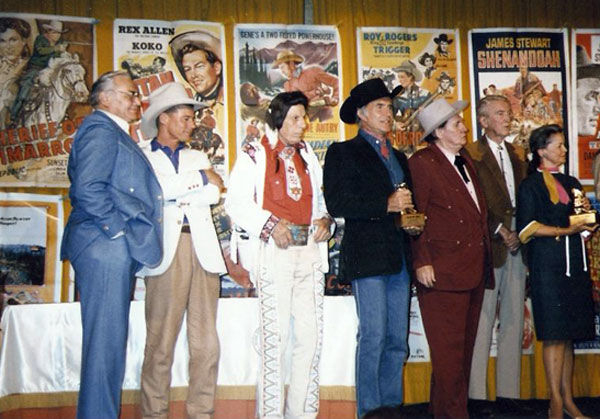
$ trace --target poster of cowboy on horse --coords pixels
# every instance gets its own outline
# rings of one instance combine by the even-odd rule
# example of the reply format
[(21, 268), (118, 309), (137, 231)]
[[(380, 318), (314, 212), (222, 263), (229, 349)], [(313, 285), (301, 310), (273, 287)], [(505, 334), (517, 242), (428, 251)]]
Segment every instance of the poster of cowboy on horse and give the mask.
[(0, 16), (0, 186), (36, 186), (63, 187), (68, 185), (66, 170), (71, 141), (78, 125), (91, 110), (87, 102), (94, 75), (94, 27), (92, 19), (26, 14), (2, 14)]

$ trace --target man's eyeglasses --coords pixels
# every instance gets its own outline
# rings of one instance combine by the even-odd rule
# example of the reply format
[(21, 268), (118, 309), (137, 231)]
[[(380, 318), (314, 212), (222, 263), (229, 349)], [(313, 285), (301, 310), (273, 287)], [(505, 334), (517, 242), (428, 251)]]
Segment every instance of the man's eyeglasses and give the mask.
[(126, 95), (129, 99), (139, 99), (141, 96), (139, 92), (137, 91), (128, 91), (116, 90), (112, 90), (112, 91)]

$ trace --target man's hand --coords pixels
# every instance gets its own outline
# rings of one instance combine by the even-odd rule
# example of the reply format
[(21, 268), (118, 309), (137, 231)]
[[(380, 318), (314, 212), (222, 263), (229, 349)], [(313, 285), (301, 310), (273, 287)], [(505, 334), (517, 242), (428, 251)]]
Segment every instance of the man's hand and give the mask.
[(220, 192), (222, 192), (224, 188), (224, 185), (222, 180), (220, 176), (211, 168), (212, 169), (205, 169), (203, 170), (207, 178), (208, 182), (213, 184), (218, 187)]
[(392, 213), (398, 213), (405, 210), (414, 208), (412, 201), (412, 195), (411, 191), (406, 188), (400, 188), (391, 195), (388, 198), (387, 212)]
[(514, 253), (519, 249), (520, 245), (520, 241), (516, 232), (510, 230), (503, 225), (497, 233), (502, 237), (504, 245), (507, 247), (510, 252)]
[(314, 242), (319, 242), (327, 240), (331, 237), (330, 228), (333, 221), (328, 217), (323, 217), (313, 221), (313, 225), (317, 228), (316, 229), (313, 235)]
[(429, 288), (433, 287), (436, 281), (433, 266), (431, 265), (425, 265), (416, 269), (416, 276), (418, 281), (425, 286)]
[(288, 228), (290, 222), (284, 219), (280, 219), (279, 221), (273, 229), (271, 233), (271, 236), (275, 242), (276, 245), (280, 248), (285, 249), (289, 246), (292, 241), (292, 237), (291, 233)]

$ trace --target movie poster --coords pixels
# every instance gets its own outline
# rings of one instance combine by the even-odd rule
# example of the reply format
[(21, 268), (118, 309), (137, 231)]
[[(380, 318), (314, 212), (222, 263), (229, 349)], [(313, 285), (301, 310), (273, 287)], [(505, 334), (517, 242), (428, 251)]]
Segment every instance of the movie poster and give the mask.
[(511, 132), (507, 140), (528, 149), (529, 135), (533, 129), (546, 124), (557, 124), (563, 127), (566, 140), (569, 144), (568, 103), (568, 85), (567, 80), (568, 58), (566, 51), (567, 29), (489, 28), (469, 30), (469, 61), (471, 76), (471, 104), (474, 130), (473, 137), (476, 141), (483, 133), (476, 117), (476, 106), (479, 99), (488, 95), (503, 95), (510, 101), (513, 117), (511, 124)]
[(574, 29), (572, 33), (571, 53), (572, 71), (573, 124), (573, 132), (577, 134), (577, 141), (571, 141), (570, 161), (572, 165), (572, 173), (584, 184), (592, 184), (594, 179), (592, 168), (593, 159), (600, 149), (600, 29)]
[(394, 111), (394, 126), (390, 139), (394, 147), (410, 155), (423, 146), (422, 139), (423, 130), (417, 118), (421, 110), (434, 100), (441, 98), (453, 102), (461, 98), (459, 31), (452, 29), (433, 29), (390, 27), (358, 27), (357, 31), (358, 49), (358, 82), (377, 77), (384, 81), (390, 91), (400, 84), (404, 90), (393, 99)]
[(309, 142), (322, 163), (330, 142), (343, 140), (343, 130), (339, 115), (341, 84), (341, 59), (340, 44), (337, 29), (332, 26), (243, 24), (234, 26), (234, 57), (236, 69), (237, 146), (238, 150), (246, 143), (260, 140), (265, 132), (265, 116), (272, 99), (280, 92), (300, 90), (309, 98), (308, 119), (308, 127), (305, 133), (305, 140)]
[(60, 242), (62, 238), (64, 220), (61, 196), (9, 193), (0, 193), (0, 298), (3, 298), (3, 305), (12, 305), (61, 301), (61, 289), (62, 267), (59, 257)]
[(45, 15), (0, 13), (0, 186), (13, 187), (31, 186), (44, 187), (65, 187), (69, 184), (66, 168), (71, 145), (77, 128), (91, 109), (87, 103), (90, 88), (95, 77), (95, 33), (92, 19)]
[[(207, 107), (197, 111), (195, 117), (196, 127), (188, 144), (192, 148), (204, 151), (208, 156), (216, 172), (226, 181), (228, 172), (228, 145), (227, 126), (225, 38), (223, 24), (194, 21), (173, 21), (115, 19), (113, 26), (114, 36), (114, 70), (128, 70), (141, 95), (143, 109), (147, 108), (150, 93), (165, 83), (176, 81), (183, 84), (191, 97), (208, 105)], [(132, 138), (137, 141), (143, 139), (148, 140), (137, 124), (131, 127)]]

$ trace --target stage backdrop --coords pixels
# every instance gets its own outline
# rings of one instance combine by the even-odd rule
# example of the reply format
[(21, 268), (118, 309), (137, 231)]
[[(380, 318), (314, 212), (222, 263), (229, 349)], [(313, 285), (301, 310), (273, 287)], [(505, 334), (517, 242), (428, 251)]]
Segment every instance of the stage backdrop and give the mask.
[(434, 100), (441, 98), (453, 102), (461, 98), (459, 31), (452, 29), (436, 29), (385, 27), (358, 27), (357, 32), (358, 82), (377, 77), (383, 79), (390, 91), (398, 85), (404, 86), (404, 91), (394, 98), (395, 123), (391, 138), (394, 147), (410, 155), (420, 147), (423, 130), (417, 119), (419, 112)]
[[(46, 15), (0, 13), (0, 37), (3, 41), (0, 50), (0, 186), (13, 186), (64, 187), (69, 185), (66, 170), (71, 144), (77, 128), (91, 109), (87, 104), (89, 89), (95, 77), (95, 35), (93, 19)], [(48, 29), (59, 35), (53, 40)]]
[[(165, 83), (175, 81), (179, 82), (186, 86), (191, 97), (203, 102), (210, 106), (196, 112), (196, 127), (192, 134), (189, 146), (206, 152), (215, 170), (226, 182), (229, 165), (228, 160), (227, 110), (226, 95), (225, 41), (223, 25), (218, 23), (185, 21), (174, 21), (116, 19), (113, 26), (114, 40), (114, 70), (128, 70), (141, 95), (144, 109), (148, 106), (148, 97), (151, 92)], [(145, 138), (138, 125), (131, 128), (131, 134), (136, 141)], [(187, 45), (203, 48), (203, 50), (182, 54)]]

